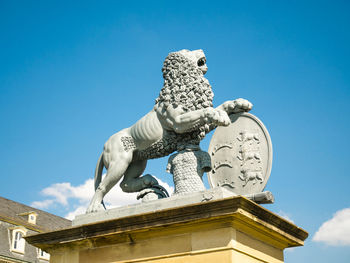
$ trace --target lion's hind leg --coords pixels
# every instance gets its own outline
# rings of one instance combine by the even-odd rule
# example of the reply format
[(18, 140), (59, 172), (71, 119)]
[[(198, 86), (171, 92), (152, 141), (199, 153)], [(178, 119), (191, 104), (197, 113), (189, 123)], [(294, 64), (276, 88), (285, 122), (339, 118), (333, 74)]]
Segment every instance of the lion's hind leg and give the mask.
[(145, 175), (141, 177), (142, 174), (145, 169), (147, 162), (146, 160), (141, 160), (137, 161), (133, 161), (129, 166), (124, 175), (124, 179), (120, 185), (123, 191), (126, 192), (138, 192), (144, 189), (153, 185), (157, 185), (159, 183), (158, 182), (153, 176), (149, 175)]
[[(111, 143), (115, 142), (112, 148), (107, 147), (104, 152), (103, 157), (106, 165), (107, 171), (106, 175), (96, 189), (93, 197), (87, 210), (87, 213), (104, 210), (102, 203), (104, 197), (111, 189), (114, 186), (118, 183), (123, 176), (131, 162), (133, 153), (132, 151), (125, 151), (120, 143), (120, 139)], [(109, 150), (113, 149), (113, 151)]]

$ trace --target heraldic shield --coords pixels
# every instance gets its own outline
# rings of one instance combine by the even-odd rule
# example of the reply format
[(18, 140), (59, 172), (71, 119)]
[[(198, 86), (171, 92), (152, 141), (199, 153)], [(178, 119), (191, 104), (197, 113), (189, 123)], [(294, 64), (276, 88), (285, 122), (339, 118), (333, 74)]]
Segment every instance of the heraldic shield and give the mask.
[(231, 124), (226, 127), (221, 126), (217, 128), (210, 142), (209, 149), (209, 154), (211, 155), (212, 169), (208, 174), (208, 179), (211, 187), (223, 187), (239, 195), (247, 195), (261, 193), (264, 189), (271, 173), (272, 161), (272, 143), (268, 131), (260, 120), (254, 115), (248, 113), (230, 114)]

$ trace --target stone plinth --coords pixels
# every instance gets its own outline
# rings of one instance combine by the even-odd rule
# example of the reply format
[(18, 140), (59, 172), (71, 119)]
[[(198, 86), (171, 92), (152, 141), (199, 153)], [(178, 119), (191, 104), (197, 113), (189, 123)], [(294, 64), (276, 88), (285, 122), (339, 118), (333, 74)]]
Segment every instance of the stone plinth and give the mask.
[(242, 263), (247, 262), (283, 262), (283, 250), (288, 247), (302, 246), (308, 235), (307, 232), (255, 203), (241, 196), (237, 196), (162, 209), (155, 212), (149, 212), (81, 225), (58, 231), (50, 232), (27, 237), (26, 240), (31, 244), (49, 252), (53, 263), (104, 262), (167, 262), (176, 263), (181, 262), (192, 263), (215, 262), (219, 263), (230, 262)]

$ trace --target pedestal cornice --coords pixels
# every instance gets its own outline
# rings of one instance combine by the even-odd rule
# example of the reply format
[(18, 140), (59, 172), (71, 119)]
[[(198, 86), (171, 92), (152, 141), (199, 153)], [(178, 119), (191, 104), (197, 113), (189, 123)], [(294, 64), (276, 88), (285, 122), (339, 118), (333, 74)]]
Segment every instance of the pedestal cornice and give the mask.
[(102, 246), (113, 241), (114, 243), (131, 242), (155, 236), (169, 235), (172, 232), (177, 233), (187, 231), (188, 228), (195, 229), (200, 229), (210, 224), (211, 228), (226, 226), (233, 226), (241, 231), (281, 249), (290, 247), (303, 245), (308, 233), (290, 222), (259, 205), (241, 196), (236, 196), (218, 200), (210, 201), (161, 210), (156, 212), (151, 212), (87, 224), (56, 231), (38, 234), (26, 237), (26, 240), (31, 244), (45, 250), (49, 250), (61, 246), (80, 246), (95, 247)]

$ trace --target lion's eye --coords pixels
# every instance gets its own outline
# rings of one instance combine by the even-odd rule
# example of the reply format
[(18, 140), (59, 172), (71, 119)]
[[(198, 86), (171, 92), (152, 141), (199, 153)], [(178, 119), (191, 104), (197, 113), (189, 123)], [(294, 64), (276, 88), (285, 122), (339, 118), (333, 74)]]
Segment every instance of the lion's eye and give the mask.
[(206, 61), (206, 59), (204, 58), (202, 58), (198, 60), (197, 65), (200, 67), (204, 65), (205, 65)]

